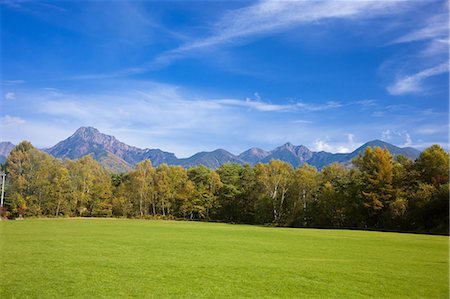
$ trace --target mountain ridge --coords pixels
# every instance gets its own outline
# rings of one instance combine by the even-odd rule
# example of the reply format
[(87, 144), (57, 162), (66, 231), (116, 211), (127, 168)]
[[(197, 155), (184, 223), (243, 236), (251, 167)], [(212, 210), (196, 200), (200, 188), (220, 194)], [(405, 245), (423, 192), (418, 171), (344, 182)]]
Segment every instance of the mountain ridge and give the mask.
[(2, 164), (6, 161), (6, 157), (8, 156), (10, 152), (15, 146), (14, 144), (8, 141), (4, 141), (6, 142), (0, 142), (0, 164)]
[[(404, 155), (411, 159), (416, 159), (421, 151), (410, 147), (402, 148), (380, 140), (369, 141), (350, 153), (331, 153), (323, 151), (315, 152), (302, 145), (294, 145), (288, 142), (270, 151), (254, 147), (235, 155), (223, 149), (218, 149), (209, 152), (203, 151), (186, 158), (177, 158), (175, 154), (157, 149), (141, 149), (137, 147), (128, 145), (118, 140), (114, 136), (104, 134), (92, 127), (80, 127), (75, 133), (51, 147), (43, 150), (55, 157), (65, 159), (76, 159), (86, 155), (90, 155), (106, 168), (114, 172), (121, 172), (131, 170), (138, 162), (149, 159), (155, 167), (164, 163), (171, 165), (179, 165), (187, 168), (198, 165), (203, 165), (210, 168), (215, 169), (228, 162), (243, 164), (248, 163), (252, 165), (259, 163), (266, 163), (276, 158), (291, 164), (294, 168), (307, 163), (319, 169), (333, 162), (349, 164), (353, 158), (370, 146), (379, 146), (387, 149), (394, 155)], [(11, 150), (11, 143), (1, 142), (0, 147), (0, 156), (3, 152), (1, 145), (5, 143), (5, 148)]]

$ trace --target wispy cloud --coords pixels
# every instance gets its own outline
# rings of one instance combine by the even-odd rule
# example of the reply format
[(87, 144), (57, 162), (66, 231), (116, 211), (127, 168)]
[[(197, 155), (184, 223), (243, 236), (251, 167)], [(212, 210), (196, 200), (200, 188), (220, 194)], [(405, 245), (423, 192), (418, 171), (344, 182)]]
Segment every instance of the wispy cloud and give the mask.
[(5, 100), (14, 100), (15, 98), (15, 93), (13, 92), (6, 92), (4, 96)]
[(11, 126), (20, 125), (25, 123), (25, 120), (19, 117), (7, 115), (4, 116), (0, 118), (0, 122), (2, 126)]
[[(413, 64), (410, 57), (407, 61), (406, 69), (410, 69), (417, 66), (422, 67), (422, 71), (411, 71), (412, 74), (406, 75), (398, 75), (394, 82), (386, 88), (391, 95), (400, 95), (408, 93), (417, 93), (423, 91), (423, 81), (428, 78), (448, 72), (449, 31), (449, 25), (448, 4), (446, 1), (441, 13), (432, 15), (425, 20), (418, 28), (391, 41), (391, 45), (416, 42), (421, 44), (417, 47), (419, 50), (409, 55), (414, 60)], [(399, 69), (403, 69), (406, 67), (400, 67), (395, 63), (393, 64)], [(445, 60), (448, 62), (441, 63)]]
[(222, 99), (218, 100), (214, 100), (214, 102), (225, 106), (229, 106), (242, 107), (259, 111), (268, 112), (281, 112), (296, 111), (300, 110), (312, 112), (315, 111), (320, 111), (339, 108), (342, 107), (342, 104), (338, 102), (330, 101), (323, 104), (315, 104), (309, 103), (299, 102), (284, 104), (272, 104), (258, 100), (254, 100), (248, 99), (244, 100), (232, 99)]
[[(21, 90), (15, 110), (18, 106), (22, 112), (21, 118), (5, 117), (0, 128), (5, 134), (2, 138), (16, 142), (17, 132), (20, 127), (20, 138), (36, 134), (33, 140), (39, 144), (52, 139), (48, 136), (44, 136), (48, 131), (37, 132), (34, 128), (39, 125), (39, 120), (45, 119), (46, 125), (64, 128), (64, 132), (76, 130), (80, 126), (94, 126), (105, 132), (113, 135), (129, 144), (144, 147), (155, 147), (174, 152), (181, 156), (188, 156), (200, 150), (212, 150), (219, 147), (224, 147), (237, 153), (251, 146), (276, 145), (289, 141), (305, 142), (313, 132), (298, 130), (299, 123), (308, 124), (327, 111), (340, 108), (341, 104), (337, 102), (311, 103), (305, 102), (290, 102), (275, 104), (266, 102), (258, 95), (254, 95), (255, 99), (212, 99), (200, 96), (195, 91), (195, 98), (190, 91), (172, 85), (146, 82), (141, 84), (129, 83), (127, 89), (100, 91), (93, 93), (71, 93), (62, 89), (44, 88)], [(61, 135), (55, 135), (54, 140), (45, 145), (50, 146), (60, 140)], [(298, 120), (306, 115), (309, 120)], [(14, 128), (13, 122), (21, 125)]]
[(406, 131), (400, 131), (388, 129), (387, 129), (382, 132), (381, 136), (381, 140), (388, 142), (393, 142), (401, 147), (408, 147), (413, 145), (413, 142), (410, 134)]
[(166, 56), (169, 58), (174, 55), (199, 49), (212, 47), (225, 44), (236, 43), (242, 43), (247, 39), (277, 32), (292, 28), (298, 25), (313, 22), (318, 22), (325, 19), (345, 19), (368, 18), (381, 14), (383, 15), (391, 13), (391, 9), (404, 5), (401, 1), (328, 1), (262, 1), (256, 4), (227, 12), (215, 25), (211, 34), (205, 38), (195, 39), (183, 45), (164, 54), (161, 58)]
[(14, 85), (26, 83), (25, 82), (24, 80), (4, 80), (0, 82), (3, 84), (1, 85)]
[(361, 105), (363, 107), (367, 108), (372, 107), (377, 105), (377, 101), (373, 99), (366, 99), (362, 100), (356, 101), (353, 103)]
[(314, 122), (310, 120), (298, 119), (297, 120), (293, 120), (292, 123), (295, 124), (310, 124)]
[(391, 42), (391, 44), (413, 42), (418, 41), (440, 39), (445, 39), (448, 35), (449, 30), (448, 27), (448, 16), (447, 12), (441, 14), (435, 15), (426, 20), (425, 24), (422, 27), (404, 35), (399, 37)]
[(442, 74), (449, 72), (449, 63), (445, 62), (434, 67), (426, 69), (412, 75), (408, 75), (403, 77), (398, 78), (392, 85), (388, 87), (388, 92), (393, 95), (400, 95), (410, 93), (414, 93), (423, 91), (422, 83), (425, 79)]
[(104, 74), (87, 74), (74, 77), (76, 79), (100, 79), (127, 76), (146, 72), (166, 66), (177, 60), (189, 55), (218, 47), (245, 44), (261, 37), (291, 29), (299, 25), (312, 23), (319, 24), (321, 20), (336, 19), (350, 19), (354, 20), (365, 19), (381, 15), (395, 14), (400, 9), (412, 5), (406, 1), (336, 1), (332, 0), (312, 1), (276, 1), (264, 0), (252, 5), (228, 11), (221, 16), (203, 36), (188, 39), (178, 47), (166, 51), (158, 55), (146, 64)]
[(356, 149), (357, 147), (361, 146), (361, 143), (355, 141), (355, 135), (351, 133), (346, 133), (346, 141), (330, 141), (329, 138), (321, 139), (316, 139), (313, 143), (313, 150), (318, 151), (324, 151), (336, 153), (349, 153)]

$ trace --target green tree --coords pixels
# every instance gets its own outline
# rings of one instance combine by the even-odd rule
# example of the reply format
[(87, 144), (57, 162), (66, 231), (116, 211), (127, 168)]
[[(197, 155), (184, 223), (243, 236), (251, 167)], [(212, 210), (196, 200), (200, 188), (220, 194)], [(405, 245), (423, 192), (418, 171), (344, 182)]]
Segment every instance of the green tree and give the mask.
[(393, 162), (392, 157), (387, 149), (382, 149), (379, 147), (372, 148), (368, 147), (363, 155), (358, 157), (355, 163), (361, 172), (365, 185), (362, 191), (362, 196), (364, 199), (364, 206), (367, 210), (368, 214), (368, 225), (374, 227), (379, 225), (381, 214), (386, 210), (390, 203), (394, 199), (393, 178)]
[(156, 215), (155, 187), (154, 181), (155, 175), (155, 170), (152, 166), (149, 160), (144, 161), (140, 162), (136, 165), (136, 169), (130, 173), (130, 180), (132, 187), (132, 193), (137, 200), (139, 208), (139, 212), (140, 218), (148, 214), (148, 210), (147, 206), (150, 202), (152, 206), (152, 214)]
[(112, 207), (112, 215), (118, 217), (122, 217), (126, 216), (130, 217), (134, 215), (133, 210), (133, 206), (128, 194), (131, 194), (131, 190), (130, 177), (128, 173), (121, 173), (119, 174), (111, 174), (112, 192), (112, 199), (111, 203)]
[(220, 211), (218, 217), (223, 220), (237, 222), (241, 213), (241, 195), (244, 191), (241, 182), (241, 175), (243, 171), (243, 167), (239, 164), (235, 163), (224, 163), (220, 168), (215, 171), (220, 175), (220, 179), (223, 184), (219, 191), (219, 201)]
[(307, 226), (311, 220), (308, 211), (308, 205), (317, 199), (317, 193), (320, 182), (319, 176), (316, 168), (306, 163), (294, 171), (292, 178), (292, 187), (289, 193), (289, 224), (296, 226)]
[(348, 183), (350, 171), (342, 165), (337, 163), (333, 163), (323, 168), (320, 173), (320, 177), (321, 185), (318, 191), (317, 200), (312, 203), (311, 213), (310, 214), (311, 222), (314, 226), (329, 227), (340, 227), (345, 226), (348, 216), (349, 206), (347, 194), (343, 190)]
[(293, 170), (291, 165), (285, 162), (278, 160), (272, 160), (267, 164), (258, 163), (255, 167), (256, 180), (262, 184), (265, 196), (268, 198), (272, 206), (273, 216), (273, 222), (279, 224), (280, 224), (284, 216), (286, 195), (291, 185), (292, 179), (292, 174)]
[(111, 209), (107, 201), (111, 200), (111, 178), (107, 171), (100, 166), (90, 155), (81, 158), (75, 161), (66, 161), (71, 183), (70, 197), (74, 207), (75, 207), (74, 214), (80, 216), (106, 216), (110, 214)]
[(6, 162), (6, 168), (8, 181), (7, 198), (13, 199), (6, 203), (13, 212), (13, 214), (22, 216), (27, 215), (37, 216), (42, 214), (43, 208), (43, 203), (44, 199), (51, 200), (48, 193), (50, 190), (50, 175), (52, 162), (54, 159), (47, 154), (40, 151), (35, 148), (28, 141), (23, 141), (12, 150)]
[(52, 188), (50, 193), (52, 198), (54, 199), (52, 207), (53, 212), (55, 216), (59, 216), (61, 214), (66, 215), (70, 215), (72, 209), (70, 203), (71, 203), (70, 192), (70, 180), (69, 173), (68, 169), (64, 167), (61, 163), (57, 163), (54, 167), (54, 171), (51, 182)]
[(191, 181), (195, 184), (196, 188), (196, 196), (199, 201), (196, 206), (199, 218), (203, 218), (210, 219), (211, 213), (212, 208), (218, 208), (218, 190), (222, 187), (222, 183), (218, 174), (210, 169), (204, 166), (200, 165), (200, 166), (193, 167), (188, 170), (188, 176)]
[(155, 178), (156, 191), (158, 198), (158, 202), (162, 212), (162, 216), (171, 215), (172, 211), (178, 208), (177, 203), (183, 195), (186, 182), (188, 179), (185, 169), (180, 166), (169, 166), (166, 164), (162, 164), (157, 168)]
[(416, 162), (416, 166), (421, 176), (421, 179), (426, 183), (430, 183), (436, 186), (440, 184), (444, 184), (448, 182), (449, 178), (449, 155), (441, 146), (437, 145), (432, 145), (432, 146), (424, 150), (420, 155)]

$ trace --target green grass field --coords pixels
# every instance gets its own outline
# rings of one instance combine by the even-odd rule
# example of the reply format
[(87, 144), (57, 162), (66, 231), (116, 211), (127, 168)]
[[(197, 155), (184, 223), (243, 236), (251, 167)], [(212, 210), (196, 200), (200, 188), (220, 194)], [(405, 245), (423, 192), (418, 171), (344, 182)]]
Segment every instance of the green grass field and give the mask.
[(0, 298), (7, 298), (124, 297), (226, 298), (249, 297), (258, 298), (289, 297), (328, 297), (341, 298), (372, 297), (382, 298), (417, 297), (448, 298), (449, 287), (448, 262), (449, 237), (392, 233), (339, 230), (294, 229), (193, 222), (125, 220), (101, 219), (63, 219), (49, 220), (0, 221), (1, 241)]

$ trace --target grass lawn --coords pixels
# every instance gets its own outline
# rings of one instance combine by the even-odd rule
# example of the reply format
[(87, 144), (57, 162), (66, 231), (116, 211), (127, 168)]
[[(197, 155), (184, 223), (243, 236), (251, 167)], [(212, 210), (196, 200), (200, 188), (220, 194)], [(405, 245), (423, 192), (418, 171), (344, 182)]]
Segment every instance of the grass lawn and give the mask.
[(449, 238), (445, 236), (437, 236), (358, 231), (275, 228), (241, 225), (191, 222), (98, 219), (61, 219), (45, 220), (0, 221), (1, 256), (0, 273), (0, 298), (9, 298), (122, 297), (228, 298), (247, 297), (259, 298), (286, 297), (326, 297), (342, 298), (371, 297), (384, 298), (415, 297), (448, 298), (449, 292), (448, 258)]

